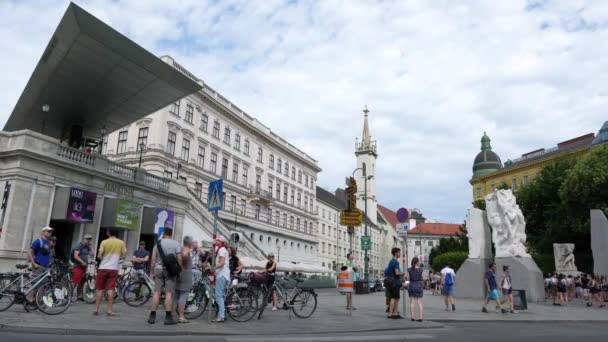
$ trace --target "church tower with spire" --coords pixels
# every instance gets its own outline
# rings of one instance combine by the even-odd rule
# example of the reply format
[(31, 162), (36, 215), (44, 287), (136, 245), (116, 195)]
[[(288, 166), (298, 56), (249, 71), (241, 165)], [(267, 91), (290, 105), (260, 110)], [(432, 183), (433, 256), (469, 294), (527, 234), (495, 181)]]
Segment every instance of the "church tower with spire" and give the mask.
[[(377, 225), (377, 208), (376, 185), (376, 163), (378, 155), (377, 152), (377, 143), (371, 139), (368, 117), (369, 111), (366, 105), (363, 111), (364, 115), (364, 121), (362, 137), (360, 143), (357, 138), (355, 149), (355, 154), (357, 158), (357, 167), (364, 170), (358, 170), (355, 174), (355, 178), (357, 182), (357, 208), (364, 210), (367, 201), (367, 215), (371, 222)], [(365, 196), (365, 179), (367, 176), (367, 199)]]

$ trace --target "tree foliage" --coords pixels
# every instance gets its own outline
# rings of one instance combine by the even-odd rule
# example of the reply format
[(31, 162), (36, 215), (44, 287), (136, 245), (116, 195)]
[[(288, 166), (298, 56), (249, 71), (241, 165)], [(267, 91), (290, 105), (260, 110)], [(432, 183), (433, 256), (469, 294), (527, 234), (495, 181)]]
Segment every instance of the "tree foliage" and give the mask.
[(462, 225), (461, 224), (459, 233), (453, 237), (440, 239), (439, 244), (432, 249), (429, 255), (429, 262), (436, 271), (437, 269), (434, 265), (434, 258), (440, 255), (451, 252), (466, 252), (468, 255), (468, 240), (467, 236), (466, 223)]
[(464, 251), (453, 251), (438, 255), (434, 258), (432, 262), (432, 266), (434, 270), (441, 270), (443, 267), (448, 266), (454, 269), (454, 270), (458, 270), (467, 258), (468, 257), (468, 253)]
[(571, 158), (561, 160), (542, 169), (539, 176), (532, 182), (518, 191), (517, 198), (526, 220), (527, 228), (528, 243), (533, 252), (549, 254), (553, 253), (553, 243), (574, 243), (578, 253), (590, 253), (590, 209), (602, 209), (608, 213), (608, 145), (593, 149), (587, 157), (576, 160)]

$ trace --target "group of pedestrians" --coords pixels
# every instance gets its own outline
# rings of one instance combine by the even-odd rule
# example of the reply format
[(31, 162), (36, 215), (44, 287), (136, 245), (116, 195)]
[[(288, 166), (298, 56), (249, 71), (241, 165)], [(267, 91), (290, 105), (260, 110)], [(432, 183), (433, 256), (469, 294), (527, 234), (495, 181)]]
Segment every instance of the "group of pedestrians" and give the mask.
[[(386, 289), (387, 302), (388, 306), (386, 311), (388, 319), (404, 319), (399, 312), (400, 292), (402, 288), (404, 275), (400, 268), (399, 260), (401, 256), (401, 248), (393, 248), (391, 251), (392, 257), (384, 273), (384, 285)], [(407, 270), (407, 279), (409, 280), (408, 289), (408, 295), (410, 299), (410, 316), (412, 321), (422, 322), (424, 318), (423, 297), (424, 284), (423, 271), (419, 264), (419, 259), (416, 257), (412, 259), (411, 266)], [(416, 306), (418, 309), (418, 315), (414, 314)]]
[(592, 307), (594, 302), (601, 308), (605, 307), (605, 303), (608, 299), (608, 277), (587, 274), (573, 275), (566, 275), (555, 272), (556, 273), (548, 273), (544, 280), (545, 294), (545, 300), (552, 300), (554, 306), (567, 305), (575, 299), (581, 299), (588, 307)]

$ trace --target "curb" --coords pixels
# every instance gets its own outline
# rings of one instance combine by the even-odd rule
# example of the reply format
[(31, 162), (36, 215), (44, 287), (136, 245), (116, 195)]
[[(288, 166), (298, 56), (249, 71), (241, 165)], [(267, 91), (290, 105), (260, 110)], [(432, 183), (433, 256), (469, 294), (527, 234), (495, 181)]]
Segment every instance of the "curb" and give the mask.
[[(85, 329), (57, 328), (45, 327), (43, 333), (53, 335), (77, 335), (100, 336), (136, 336), (140, 337), (149, 336), (227, 336), (231, 337), (242, 336), (248, 336), (247, 334), (239, 333), (221, 332), (195, 332), (181, 331), (171, 332), (161, 331), (157, 332), (126, 330), (107, 330)], [(332, 334), (355, 333), (386, 332), (384, 331), (407, 331), (414, 330), (437, 329), (445, 328), (444, 324), (440, 324), (432, 326), (421, 326), (397, 328), (392, 328), (370, 329), (354, 331), (323, 331), (292, 333), (265, 333), (264, 336), (278, 336), (287, 335), (291, 336), (298, 335), (315, 335)], [(0, 324), (0, 332), (29, 333), (33, 333), (33, 329), (38, 329), (41, 327), (29, 327), (13, 326), (5, 324)], [(431, 323), (438, 323), (438, 321), (428, 321)]]

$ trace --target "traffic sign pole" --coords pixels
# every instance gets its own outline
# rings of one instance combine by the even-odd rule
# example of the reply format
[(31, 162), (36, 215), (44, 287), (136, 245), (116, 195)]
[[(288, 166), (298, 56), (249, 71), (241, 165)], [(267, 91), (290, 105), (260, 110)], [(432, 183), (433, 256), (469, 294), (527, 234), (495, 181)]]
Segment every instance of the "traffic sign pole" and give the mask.
[(207, 201), (208, 210), (214, 212), (213, 217), (214, 217), (213, 226), (213, 238), (214, 242), (212, 246), (212, 268), (211, 275), (213, 279), (211, 283), (212, 289), (210, 296), (209, 307), (209, 323), (211, 320), (213, 305), (215, 301), (216, 285), (217, 281), (216, 274), (216, 248), (215, 241), (217, 238), (217, 223), (218, 211), (222, 209), (223, 203), (223, 179), (219, 179), (209, 183), (208, 194), (208, 203)]

